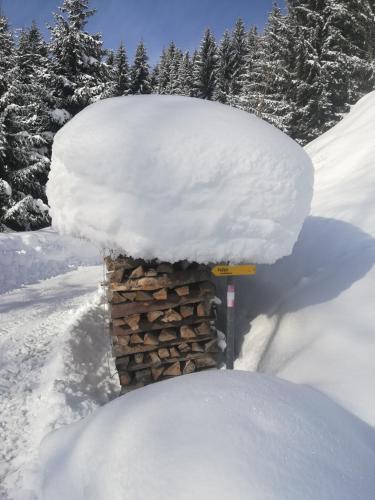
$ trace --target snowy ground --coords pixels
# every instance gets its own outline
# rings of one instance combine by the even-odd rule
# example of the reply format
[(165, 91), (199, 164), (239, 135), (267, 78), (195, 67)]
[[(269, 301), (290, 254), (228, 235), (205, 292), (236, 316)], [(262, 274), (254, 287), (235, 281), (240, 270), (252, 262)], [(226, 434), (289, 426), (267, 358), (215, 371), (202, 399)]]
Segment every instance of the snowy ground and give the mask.
[(36, 485), (36, 465), (40, 441), (50, 430), (84, 417), (113, 397), (117, 390), (117, 378), (110, 379), (110, 371), (115, 369), (107, 362), (110, 351), (109, 340), (104, 333), (104, 310), (100, 303), (98, 284), (102, 279), (102, 267), (83, 268), (0, 295), (0, 394), (0, 432), (1, 452), (0, 475), (0, 498), (4, 500), (10, 498), (33, 499)]

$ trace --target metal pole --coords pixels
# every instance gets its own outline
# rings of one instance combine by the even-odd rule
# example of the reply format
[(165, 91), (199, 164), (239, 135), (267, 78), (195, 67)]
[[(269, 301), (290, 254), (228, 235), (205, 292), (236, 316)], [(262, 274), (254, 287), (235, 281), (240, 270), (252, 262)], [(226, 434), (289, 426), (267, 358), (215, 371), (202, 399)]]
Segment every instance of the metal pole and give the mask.
[(234, 365), (235, 338), (235, 291), (234, 278), (231, 276), (227, 278), (227, 336), (226, 341), (227, 345), (226, 350), (226, 369), (233, 369)]

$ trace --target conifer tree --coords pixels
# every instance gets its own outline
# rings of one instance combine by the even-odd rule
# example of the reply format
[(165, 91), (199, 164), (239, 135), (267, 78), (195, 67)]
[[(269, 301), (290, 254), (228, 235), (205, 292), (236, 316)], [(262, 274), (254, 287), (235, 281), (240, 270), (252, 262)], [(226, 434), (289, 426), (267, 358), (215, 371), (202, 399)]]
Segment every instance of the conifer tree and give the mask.
[[(109, 95), (113, 97), (123, 96), (128, 94), (130, 90), (130, 78), (128, 61), (126, 51), (123, 42), (121, 42), (119, 48), (113, 56), (113, 60), (112, 64), (110, 58), (110, 67), (109, 71), (110, 75), (110, 86)], [(107, 66), (108, 64), (108, 58), (107, 60)]]
[(133, 64), (131, 68), (130, 77), (131, 82), (130, 89), (131, 94), (150, 94), (151, 90), (150, 73), (147, 52), (142, 40), (137, 47), (135, 56)]
[(108, 78), (106, 74), (107, 68), (103, 61), (104, 52), (102, 48), (102, 40), (99, 34), (93, 35), (84, 30), (89, 18), (96, 12), (89, 9), (89, 0), (64, 0), (62, 5), (59, 9), (59, 13), (54, 14), (55, 22), (54, 26), (50, 27), (51, 33), (51, 47), (54, 63), (54, 71), (57, 77), (56, 82), (56, 96), (60, 103), (61, 108), (65, 109), (73, 116), (87, 105), (101, 97), (105, 89), (105, 83)]
[(179, 64), (178, 73), (178, 94), (186, 96), (192, 96), (193, 90), (193, 64), (191, 60), (188, 51), (182, 57)]
[[(231, 36), (228, 30), (226, 30), (220, 43), (218, 51), (217, 79), (217, 83), (215, 91), (215, 99), (222, 103), (227, 103), (231, 100), (232, 92), (232, 86), (235, 64), (235, 56)], [(245, 73), (245, 66), (246, 61), (244, 59), (243, 64), (243, 68), (241, 69), (241, 73)]]
[(242, 90), (246, 69), (246, 61), (247, 49), (246, 32), (243, 20), (239, 17), (235, 25), (232, 36), (232, 48), (233, 54), (232, 67), (232, 71), (231, 94), (234, 96), (239, 96)]
[(193, 73), (194, 95), (200, 98), (207, 99), (212, 99), (215, 92), (217, 79), (217, 52), (215, 38), (209, 29), (207, 29), (204, 35), (198, 52), (195, 58)]

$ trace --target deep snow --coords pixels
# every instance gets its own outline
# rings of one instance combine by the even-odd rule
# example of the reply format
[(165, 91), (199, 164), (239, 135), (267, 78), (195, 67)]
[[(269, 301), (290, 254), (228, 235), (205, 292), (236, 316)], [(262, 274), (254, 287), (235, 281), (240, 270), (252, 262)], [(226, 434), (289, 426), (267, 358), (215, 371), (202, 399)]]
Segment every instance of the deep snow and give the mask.
[[(375, 91), (361, 100), (341, 122), (305, 148), (312, 158), (316, 170), (312, 214), (306, 221), (292, 255), (271, 266), (259, 267), (257, 276), (250, 282), (241, 281), (242, 316), (249, 310), (255, 319), (251, 322), (250, 331), (245, 337), (240, 358), (236, 364), (237, 368), (255, 370), (274, 374), (295, 382), (308, 384), (321, 390), (375, 427), (374, 381), (375, 377), (375, 309), (373, 300), (375, 287), (375, 241), (372, 237), (375, 233), (375, 146), (374, 137), (375, 109)], [(246, 321), (242, 321), (242, 332), (249, 331)]]
[(299, 145), (274, 127), (254, 116), (219, 103), (185, 97), (149, 95), (108, 99), (89, 106), (70, 121), (56, 134), (53, 147), (52, 163), (47, 190), (54, 225), (63, 233), (83, 236), (108, 248), (121, 248), (133, 256), (174, 261), (181, 259), (221, 262), (225, 261), (274, 262), (280, 257), (290, 254), (311, 204), (313, 171), (310, 159)]
[(161, 500), (172, 497), (181, 500), (282, 500), (372, 500), (375, 489), (375, 431), (315, 390), (263, 375), (237, 371), (211, 371), (184, 376), (137, 390), (110, 403), (94, 413), (91, 417), (48, 436), (42, 447), (44, 500), (152, 500)]
[(118, 382), (116, 377), (110, 378), (116, 372), (112, 362), (110, 343), (105, 327), (105, 312), (100, 304), (101, 300), (98, 285), (103, 278), (103, 267), (87, 267), (0, 295), (0, 496), (1, 500), (36, 500), (38, 488), (38, 451), (40, 442), (50, 430), (75, 421), (90, 414), (93, 410), (108, 401), (118, 393)]

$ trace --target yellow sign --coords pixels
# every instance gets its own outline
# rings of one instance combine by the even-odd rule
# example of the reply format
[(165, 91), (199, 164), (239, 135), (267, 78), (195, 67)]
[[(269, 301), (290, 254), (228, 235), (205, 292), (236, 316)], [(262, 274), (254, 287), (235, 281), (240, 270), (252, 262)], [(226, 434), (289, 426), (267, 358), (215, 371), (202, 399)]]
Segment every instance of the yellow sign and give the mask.
[(252, 275), (256, 275), (256, 265), (216, 265), (211, 271), (213, 275), (218, 277), (223, 276), (233, 276)]

